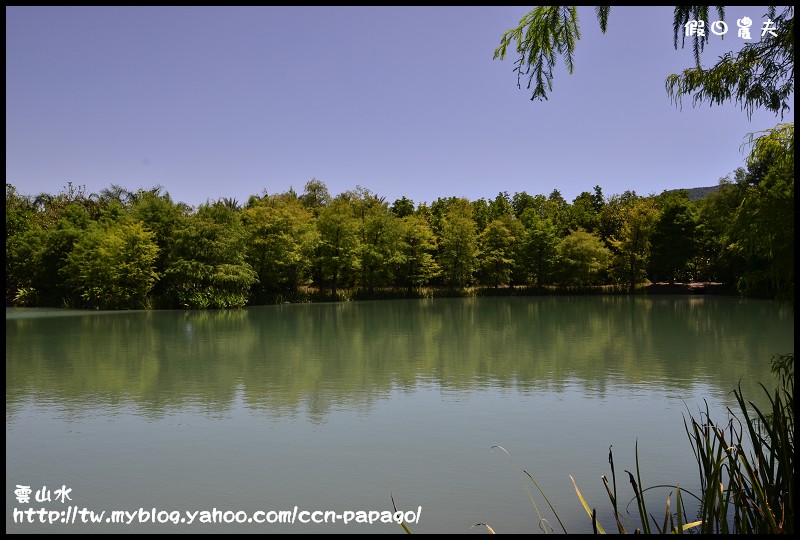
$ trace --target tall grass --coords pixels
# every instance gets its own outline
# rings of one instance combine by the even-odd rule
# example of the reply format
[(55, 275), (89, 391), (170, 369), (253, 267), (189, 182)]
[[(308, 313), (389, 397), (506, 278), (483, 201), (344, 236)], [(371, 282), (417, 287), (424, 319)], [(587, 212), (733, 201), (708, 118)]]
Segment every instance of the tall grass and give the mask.
[(734, 391), (740, 414), (731, 413), (731, 418), (725, 425), (716, 424), (709, 417), (705, 423), (692, 418), (686, 427), (699, 467), (703, 493), (700, 512), (702, 519), (700, 532), (728, 534), (773, 534), (794, 532), (793, 494), (794, 424), (794, 358), (793, 354), (777, 355), (772, 359), (772, 371), (778, 375), (781, 385), (772, 393), (761, 384), (771, 408), (763, 411), (751, 402), (746, 401), (740, 387)]
[[(667, 498), (663, 519), (658, 519), (648, 509), (642, 486), (637, 442), (636, 475), (626, 470), (636, 502), (641, 527), (632, 527), (633, 533), (680, 533), (688, 531), (709, 534), (777, 534), (794, 532), (793, 492), (794, 486), (794, 353), (772, 357), (772, 372), (778, 376), (779, 385), (772, 393), (761, 383), (770, 405), (770, 410), (762, 410), (744, 397), (740, 386), (734, 391), (738, 412), (728, 408), (730, 419), (724, 424), (717, 424), (709, 416), (707, 403), (705, 414), (699, 420), (693, 417), (683, 422), (697, 462), (702, 493), (698, 497), (675, 486), (676, 502), (674, 512), (671, 507), (671, 494)], [(621, 533), (629, 532), (619, 511), (613, 457), (609, 448), (609, 461), (612, 473), (613, 489), (604, 475), (603, 481), (612, 506), (617, 529)], [(687, 495), (698, 498), (700, 505), (697, 518), (689, 522), (682, 499)], [(596, 510), (590, 508), (573, 480), (575, 490), (592, 523), (594, 532), (604, 532), (596, 518)]]
[[(639, 521), (634, 525), (620, 510), (616, 473), (611, 446), (608, 458), (611, 470), (611, 481), (605, 476), (601, 476), (613, 511), (614, 525), (620, 534), (633, 533), (773, 534), (794, 533), (794, 510), (793, 503), (794, 479), (794, 353), (776, 355), (771, 359), (772, 371), (778, 378), (779, 385), (773, 392), (760, 384), (768, 399), (769, 409), (762, 410), (744, 397), (740, 386), (733, 391), (737, 404), (737, 412), (728, 407), (729, 419), (723, 424), (717, 424), (710, 417), (707, 404), (699, 419), (692, 417), (684, 418), (684, 426), (697, 462), (700, 479), (701, 493), (697, 495), (675, 486), (658, 485), (643, 489), (637, 442), (635, 474), (625, 469), (633, 494)], [(543, 532), (554, 532), (551, 525), (542, 515), (527, 481), (531, 481), (550, 508), (564, 533), (568, 532), (553, 506), (532, 476), (516, 464), (507, 450), (499, 446), (492, 446), (503, 451), (520, 474)], [(673, 508), (671, 491), (668, 496), (662, 513), (652, 514), (645, 497), (646, 490), (666, 487), (674, 489), (675, 503)], [(597, 510), (586, 501), (574, 479), (570, 476), (574, 489), (595, 533), (605, 534), (606, 530), (597, 520)], [(699, 501), (698, 515), (688, 520), (684, 499), (688, 496)], [(473, 526), (484, 526), (489, 533), (495, 533), (494, 528), (483, 522)]]

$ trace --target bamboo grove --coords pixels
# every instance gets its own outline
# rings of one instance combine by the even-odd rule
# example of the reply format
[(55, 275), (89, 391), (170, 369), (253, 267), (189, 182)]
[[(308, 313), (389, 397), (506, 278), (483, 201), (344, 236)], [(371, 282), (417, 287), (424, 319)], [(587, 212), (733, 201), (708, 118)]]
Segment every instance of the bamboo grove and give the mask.
[(412, 297), (423, 287), (455, 291), (474, 286), (493, 288), (583, 288), (609, 284), (629, 293), (645, 282), (712, 281), (729, 284), (743, 294), (771, 296), (793, 303), (793, 214), (793, 123), (780, 125), (754, 139), (746, 167), (723, 179), (709, 195), (693, 201), (684, 190), (641, 196), (632, 191), (606, 197), (598, 185), (569, 202), (555, 189), (548, 196), (501, 192), (492, 200), (441, 197), (427, 205), (403, 197), (391, 203), (362, 186), (332, 197), (323, 180), (308, 180), (303, 192), (253, 195), (243, 204), (228, 197), (193, 207), (174, 201), (162, 187), (129, 191), (114, 184), (95, 195), (69, 183), (60, 194), (23, 195), (12, 184), (6, 183), (6, 305), (109, 309), (170, 308), (222, 308), (308, 299), (341, 299), (343, 291), (360, 290), (360, 298), (379, 298), (386, 290)]

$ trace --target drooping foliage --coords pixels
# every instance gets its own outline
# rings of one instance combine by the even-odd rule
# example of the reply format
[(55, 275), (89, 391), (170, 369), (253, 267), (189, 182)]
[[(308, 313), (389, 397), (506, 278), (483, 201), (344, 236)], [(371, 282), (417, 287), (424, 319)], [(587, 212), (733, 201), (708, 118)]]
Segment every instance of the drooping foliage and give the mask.
[[(763, 109), (782, 116), (789, 111), (794, 89), (794, 44), (793, 7), (787, 6), (779, 14), (774, 6), (769, 8), (765, 14), (771, 24), (761, 39), (747, 42), (739, 51), (726, 53), (711, 68), (703, 68), (701, 60), (702, 52), (710, 37), (710, 32), (694, 33), (691, 40), (695, 65), (678, 74), (670, 74), (665, 81), (667, 93), (672, 102), (680, 107), (683, 96), (690, 96), (694, 105), (704, 103), (715, 105), (731, 102), (739, 105), (750, 117), (755, 109)], [(500, 45), (494, 50), (494, 58), (504, 60), (511, 46), (518, 56), (513, 70), (517, 75), (517, 85), (521, 88), (522, 80), (527, 78), (527, 89), (533, 88), (531, 100), (546, 100), (553, 87), (553, 72), (560, 56), (570, 75), (575, 69), (575, 47), (581, 36), (577, 6), (538, 6), (523, 16), (518, 25), (502, 34)], [(675, 6), (672, 24), (674, 37), (673, 46), (677, 49), (686, 45), (685, 25), (691, 21), (708, 21), (711, 8), (707, 6)], [(610, 6), (596, 6), (596, 14), (602, 32), (606, 33)], [(725, 15), (724, 6), (716, 6), (715, 11), (721, 21)]]
[(731, 224), (732, 249), (753, 265), (740, 277), (739, 286), (744, 292), (761, 290), (793, 305), (794, 296), (794, 123), (786, 123), (769, 130), (752, 140), (752, 149), (747, 162), (747, 173), (742, 188), (744, 194)]

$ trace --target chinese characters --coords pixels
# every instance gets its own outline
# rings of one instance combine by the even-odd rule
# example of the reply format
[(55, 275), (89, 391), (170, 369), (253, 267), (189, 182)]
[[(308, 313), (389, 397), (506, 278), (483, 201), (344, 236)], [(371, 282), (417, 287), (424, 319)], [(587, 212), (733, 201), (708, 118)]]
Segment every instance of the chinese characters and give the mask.
[[(64, 485), (53, 493), (45, 486), (35, 492), (35, 498), (36, 502), (51, 502), (54, 493), (55, 500), (63, 504), (68, 500), (73, 500), (70, 496), (72, 489), (68, 488)], [(30, 486), (22, 485), (17, 485), (14, 493), (19, 503), (29, 504), (31, 495), (33, 492)]]
[[(705, 37), (706, 33), (705, 21), (701, 20), (690, 20), (684, 25), (686, 37), (695, 36)], [(750, 28), (754, 22), (748, 17), (744, 17), (740, 19), (737, 19), (738, 37), (745, 40), (752, 40)], [(768, 36), (777, 37), (775, 22), (770, 19), (768, 19), (762, 23), (761, 34), (762, 38)], [(714, 21), (709, 26), (710, 32), (715, 35), (722, 36), (728, 32), (728, 24), (723, 21)]]

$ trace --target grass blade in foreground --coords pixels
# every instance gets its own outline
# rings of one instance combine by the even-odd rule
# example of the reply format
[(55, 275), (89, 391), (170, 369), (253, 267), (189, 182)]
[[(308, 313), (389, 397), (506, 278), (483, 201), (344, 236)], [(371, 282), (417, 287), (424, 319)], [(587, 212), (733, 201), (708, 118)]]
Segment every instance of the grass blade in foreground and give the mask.
[(494, 530), (488, 524), (484, 523), (477, 523), (470, 528), (473, 528), (478, 526), (482, 526), (486, 528), (488, 534), (496, 534)]
[(607, 534), (603, 528), (596, 520), (596, 516), (584, 498), (579, 489), (573, 477), (570, 475), (570, 479), (572, 483), (580, 501), (590, 518), (592, 518), (593, 524), (596, 528), (599, 533), (603, 534)]
[[(399, 522), (403, 528), (406, 532), (408, 534), (412, 534), (410, 530), (407, 526), (404, 521)], [(390, 495), (395, 513), (397, 513), (398, 512), (396, 504), (392, 493), (390, 493)]]
[[(554, 508), (532, 476), (516, 464), (508, 451), (500, 445), (495, 445), (491, 447), (491, 450), (497, 448), (503, 451), (509, 458), (514, 467), (529, 477), (547, 503), (550, 508), (554, 513), (565, 534), (567, 534), (567, 532), (563, 525)], [(552, 527), (546, 519), (542, 517), (534, 498), (526, 482), (522, 477), (523, 484), (528, 494), (539, 520), (539, 526), (543, 532), (548, 533), (546, 527), (549, 526), (552, 533)]]

